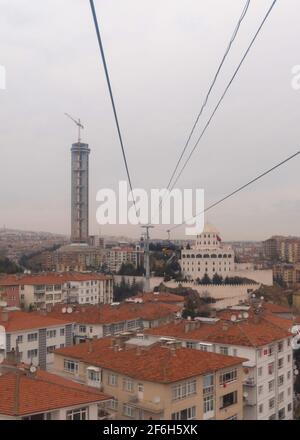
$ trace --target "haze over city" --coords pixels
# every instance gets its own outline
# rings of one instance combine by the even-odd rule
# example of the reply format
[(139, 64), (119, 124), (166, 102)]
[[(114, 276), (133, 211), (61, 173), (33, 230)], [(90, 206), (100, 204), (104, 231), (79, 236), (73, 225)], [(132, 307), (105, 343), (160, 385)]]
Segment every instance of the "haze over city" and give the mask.
[[(2, 0), (0, 22), (0, 64), (6, 67), (7, 89), (0, 92), (1, 144), (1, 207), (0, 224), (12, 228), (47, 231), (70, 234), (70, 149), (77, 136), (76, 128), (64, 115), (65, 111), (84, 122), (83, 140), (90, 145), (90, 232), (99, 233), (99, 227), (96, 222), (96, 192), (103, 187), (116, 189), (119, 181), (126, 179), (102, 66), (99, 62), (97, 45), (88, 3), (77, 0), (46, 0), (42, 2)], [(214, 0), (203, 2), (170, 0), (158, 1), (97, 1), (103, 39), (134, 187), (148, 189), (165, 187), (229, 39), (245, 1), (232, 0), (225, 2)], [(293, 65), (300, 64), (299, 45), (300, 32), (298, 18), (300, 6), (296, 0), (278, 3), (190, 163), (176, 186), (180, 188), (205, 188), (206, 203), (213, 202), (299, 149), (299, 112), (300, 92), (291, 87)], [(262, 240), (273, 234), (299, 235), (300, 200), (299, 195), (299, 159), (296, 159), (209, 213), (207, 220), (217, 225), (223, 232), (224, 239)], [(210, 101), (195, 135), (195, 140), (270, 4), (264, 0), (251, 5)], [(101, 227), (102, 234), (138, 236), (141, 232), (136, 226), (116, 226)], [(184, 237), (184, 228), (177, 228), (173, 237)], [(153, 230), (153, 237), (167, 237), (164, 232)]]

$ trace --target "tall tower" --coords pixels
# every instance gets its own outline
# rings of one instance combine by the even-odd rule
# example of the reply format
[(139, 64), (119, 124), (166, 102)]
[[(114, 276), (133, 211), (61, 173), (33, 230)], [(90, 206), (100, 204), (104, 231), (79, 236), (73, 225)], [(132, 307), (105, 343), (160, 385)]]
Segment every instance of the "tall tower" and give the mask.
[(72, 159), (71, 160), (71, 241), (74, 243), (88, 243), (89, 233), (89, 156), (90, 150), (88, 144), (82, 143), (80, 140), (72, 145), (71, 152)]

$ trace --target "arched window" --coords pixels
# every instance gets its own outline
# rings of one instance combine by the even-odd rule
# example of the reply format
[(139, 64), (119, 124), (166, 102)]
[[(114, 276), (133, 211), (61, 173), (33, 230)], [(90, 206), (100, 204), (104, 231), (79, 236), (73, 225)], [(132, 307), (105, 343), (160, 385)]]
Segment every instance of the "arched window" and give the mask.
[(216, 254), (212, 254), (211, 257), (212, 258), (217, 258), (217, 255)]
[(195, 255), (193, 254), (191, 254), (191, 258), (195, 258)]
[(231, 258), (233, 256), (230, 254), (228, 254), (228, 258)]
[(225, 254), (224, 253), (223, 258), (227, 258), (227, 254)]
[(190, 255), (188, 254), (187, 253), (186, 258), (190, 258)]
[(203, 258), (209, 258), (209, 254), (205, 254), (204, 253)]
[(222, 254), (220, 254), (219, 253), (218, 258), (222, 258)]
[(197, 258), (202, 258), (202, 255), (201, 254), (197, 254), (196, 257)]

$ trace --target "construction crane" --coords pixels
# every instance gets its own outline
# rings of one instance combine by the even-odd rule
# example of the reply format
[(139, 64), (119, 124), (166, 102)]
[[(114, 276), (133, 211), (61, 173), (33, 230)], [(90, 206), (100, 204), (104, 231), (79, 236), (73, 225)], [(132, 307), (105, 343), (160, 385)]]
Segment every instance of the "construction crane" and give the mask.
[(81, 129), (84, 129), (84, 127), (81, 123), (81, 120), (79, 119), (77, 120), (72, 117), (72, 116), (67, 113), (64, 114), (69, 118), (77, 125), (78, 129), (78, 143), (82, 142), (81, 141)]

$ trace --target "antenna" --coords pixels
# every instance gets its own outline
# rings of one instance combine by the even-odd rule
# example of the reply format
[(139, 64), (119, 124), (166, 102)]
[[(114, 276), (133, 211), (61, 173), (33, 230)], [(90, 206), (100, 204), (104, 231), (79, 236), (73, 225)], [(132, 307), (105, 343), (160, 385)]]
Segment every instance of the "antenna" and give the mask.
[(84, 127), (81, 123), (81, 120), (79, 119), (77, 120), (72, 117), (72, 116), (67, 113), (64, 114), (69, 118), (77, 125), (78, 129), (78, 143), (82, 142), (81, 141), (81, 131), (79, 130), (84, 129)]

